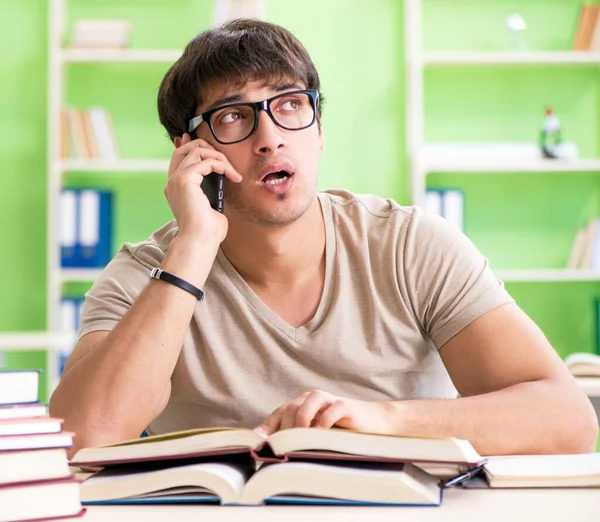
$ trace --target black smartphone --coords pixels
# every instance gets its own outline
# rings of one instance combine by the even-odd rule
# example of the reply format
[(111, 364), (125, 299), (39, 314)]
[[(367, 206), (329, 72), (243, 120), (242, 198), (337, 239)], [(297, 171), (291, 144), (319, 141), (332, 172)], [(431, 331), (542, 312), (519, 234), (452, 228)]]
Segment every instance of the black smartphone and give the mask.
[(208, 199), (212, 208), (217, 211), (222, 213), (224, 206), (224, 192), (225, 178), (224, 174), (212, 173), (205, 176), (201, 184), (201, 187)]

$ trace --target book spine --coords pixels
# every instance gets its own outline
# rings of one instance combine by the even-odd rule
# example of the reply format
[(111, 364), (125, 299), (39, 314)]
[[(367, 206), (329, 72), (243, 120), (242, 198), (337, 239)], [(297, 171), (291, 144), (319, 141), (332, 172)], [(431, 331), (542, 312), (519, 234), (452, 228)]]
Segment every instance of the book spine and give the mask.
[(76, 244), (77, 239), (77, 195), (75, 191), (67, 189), (62, 191), (60, 198), (60, 233), (61, 267), (74, 267), (78, 264)]
[(585, 51), (589, 49), (594, 29), (597, 11), (597, 5), (592, 5), (584, 4), (581, 8), (579, 21), (575, 37), (573, 49), (576, 51)]
[(82, 267), (89, 267), (102, 268), (110, 261), (112, 246), (112, 196), (110, 192), (95, 190), (83, 190), (80, 194), (80, 209), (79, 242), (81, 253), (80, 261)]

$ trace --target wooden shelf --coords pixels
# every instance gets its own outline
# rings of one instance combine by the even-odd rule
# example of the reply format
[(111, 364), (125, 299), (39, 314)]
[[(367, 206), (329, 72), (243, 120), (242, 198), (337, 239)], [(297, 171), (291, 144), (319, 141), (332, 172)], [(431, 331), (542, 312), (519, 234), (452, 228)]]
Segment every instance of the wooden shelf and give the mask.
[(497, 278), (505, 282), (573, 282), (600, 281), (600, 271), (577, 269), (525, 269), (521, 270), (505, 269), (493, 270)]
[(59, 273), (59, 278), (62, 283), (73, 282), (93, 282), (99, 275), (102, 271), (102, 269), (96, 268), (62, 268)]
[(446, 161), (441, 157), (434, 160), (424, 161), (423, 171), (428, 173), (543, 173), (600, 172), (600, 160), (596, 159), (566, 160), (548, 160), (542, 159), (534, 161), (517, 161), (493, 159), (484, 161), (480, 160), (473, 161), (453, 159)]
[(58, 170), (62, 172), (117, 172), (162, 173), (166, 175), (168, 171), (170, 160), (163, 160), (125, 159), (117, 161), (85, 160), (67, 160), (59, 162), (58, 166)]
[(114, 49), (100, 50), (92, 49), (66, 49), (61, 52), (61, 59), (64, 63), (89, 62), (113, 62), (144, 63), (173, 63), (181, 56), (182, 50), (146, 50)]
[(465, 65), (473, 66), (484, 65), (559, 65), (600, 64), (600, 52), (577, 52), (573, 51), (545, 52), (491, 52), (424, 52), (422, 60), (424, 66), (442, 66)]
[(16, 332), (12, 333), (4, 333), (0, 334), (0, 349), (5, 350), (20, 350), (43, 349), (66, 348), (71, 347), (75, 340), (75, 334), (44, 332)]

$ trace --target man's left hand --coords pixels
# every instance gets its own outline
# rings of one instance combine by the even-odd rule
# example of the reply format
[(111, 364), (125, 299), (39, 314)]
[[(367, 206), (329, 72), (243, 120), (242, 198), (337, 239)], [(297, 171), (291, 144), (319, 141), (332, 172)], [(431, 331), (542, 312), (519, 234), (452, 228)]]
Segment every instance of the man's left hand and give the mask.
[(316, 390), (310, 392), (306, 392), (297, 398), (279, 407), (271, 413), (267, 419), (254, 430), (262, 435), (268, 436), (277, 431), (290, 428), (301, 427), (311, 427), (327, 429), (334, 426), (359, 431), (386, 434), (392, 433), (390, 402), (371, 402), (349, 399), (333, 395), (323, 391)]

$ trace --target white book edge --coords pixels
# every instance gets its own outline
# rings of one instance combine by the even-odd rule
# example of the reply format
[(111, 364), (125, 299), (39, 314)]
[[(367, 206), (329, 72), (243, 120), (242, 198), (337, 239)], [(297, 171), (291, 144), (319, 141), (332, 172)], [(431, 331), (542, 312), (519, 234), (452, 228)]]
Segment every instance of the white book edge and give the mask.
[(116, 161), (118, 157), (111, 133), (111, 131), (107, 115), (104, 109), (94, 107), (89, 110), (89, 114), (96, 139), (102, 160), (111, 161)]
[(60, 199), (60, 241), (61, 247), (71, 248), (75, 247), (77, 235), (77, 197), (75, 191), (66, 189), (61, 192)]
[(85, 190), (80, 193), (80, 232), (79, 239), (81, 246), (90, 247), (96, 246), (99, 242), (100, 226), (100, 195), (97, 191), (91, 190)]

